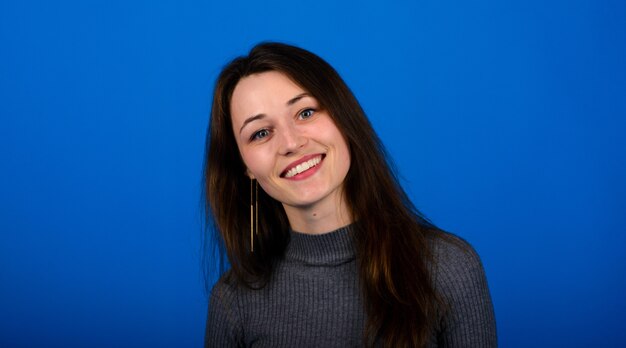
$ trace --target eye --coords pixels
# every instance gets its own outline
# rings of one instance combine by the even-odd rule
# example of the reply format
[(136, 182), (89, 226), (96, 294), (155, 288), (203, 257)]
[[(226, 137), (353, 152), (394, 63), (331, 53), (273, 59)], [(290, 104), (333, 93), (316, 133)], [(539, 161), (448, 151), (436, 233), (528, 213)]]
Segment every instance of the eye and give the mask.
[(268, 129), (262, 129), (252, 134), (252, 135), (250, 139), (251, 141), (258, 140), (262, 139), (268, 136), (270, 133)]
[(299, 113), (299, 118), (302, 119), (307, 119), (311, 117), (312, 117), (316, 110), (312, 108), (308, 108), (303, 110)]

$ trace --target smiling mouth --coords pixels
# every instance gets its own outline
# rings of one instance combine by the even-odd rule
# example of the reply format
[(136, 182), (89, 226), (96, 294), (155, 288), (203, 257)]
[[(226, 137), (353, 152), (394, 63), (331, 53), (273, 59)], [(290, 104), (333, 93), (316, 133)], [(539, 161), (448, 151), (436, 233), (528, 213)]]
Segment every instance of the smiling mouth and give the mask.
[(281, 176), (285, 178), (290, 178), (302, 173), (318, 165), (322, 162), (324, 155), (319, 155), (312, 158), (307, 161), (301, 163), (285, 171)]

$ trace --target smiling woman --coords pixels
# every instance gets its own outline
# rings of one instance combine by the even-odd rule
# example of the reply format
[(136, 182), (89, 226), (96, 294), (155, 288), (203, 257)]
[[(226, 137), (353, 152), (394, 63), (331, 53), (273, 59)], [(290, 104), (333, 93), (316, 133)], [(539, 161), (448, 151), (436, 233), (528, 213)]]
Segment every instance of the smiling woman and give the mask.
[(317, 100), (288, 78), (285, 74), (275, 71), (269, 71), (251, 75), (241, 79), (234, 90), (231, 101), (231, 115), (234, 131), (240, 129), (239, 134), (235, 138), (249, 177), (257, 180), (263, 191), (283, 205), (292, 229), (304, 233), (323, 233), (351, 223), (341, 189), (350, 165), (350, 156), (346, 141), (326, 110), (320, 108)]
[(216, 84), (206, 149), (205, 188), (208, 218), (214, 222), (212, 232), (216, 233), (232, 267), (216, 283), (211, 293), (205, 340), (206, 347), (250, 346), (273, 347), (336, 347), (359, 346), (410, 347), (496, 347), (494, 314), (485, 276), (478, 256), (466, 242), (433, 226), (415, 209), (389, 168), (384, 149), (356, 99), (334, 69), (318, 56), (299, 48), (277, 43), (264, 43), (253, 48), (248, 56), (237, 58), (224, 68)]

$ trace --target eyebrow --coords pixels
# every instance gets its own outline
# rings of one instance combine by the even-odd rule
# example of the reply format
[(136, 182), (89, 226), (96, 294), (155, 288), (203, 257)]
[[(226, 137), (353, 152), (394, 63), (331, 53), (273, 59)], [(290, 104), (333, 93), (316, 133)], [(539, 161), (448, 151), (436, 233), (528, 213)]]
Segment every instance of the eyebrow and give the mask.
[(252, 116), (246, 119), (240, 129), (239, 133), (241, 134), (242, 131), (245, 126), (250, 123), (257, 120), (262, 119), (267, 116), (264, 114), (257, 114), (259, 115)]
[[(239, 133), (241, 134), (242, 131), (245, 126), (251, 122), (265, 118), (267, 116), (264, 114), (257, 114), (246, 119), (240, 129)], [(298, 95), (294, 97), (287, 101), (286, 106), (291, 106), (296, 103), (300, 100), (305, 97), (310, 96), (310, 94), (306, 92)]]
[(286, 104), (288, 106), (290, 106), (294, 104), (300, 100), (301, 99), (307, 96), (310, 96), (310, 94), (306, 92), (301, 94), (300, 94), (289, 100)]

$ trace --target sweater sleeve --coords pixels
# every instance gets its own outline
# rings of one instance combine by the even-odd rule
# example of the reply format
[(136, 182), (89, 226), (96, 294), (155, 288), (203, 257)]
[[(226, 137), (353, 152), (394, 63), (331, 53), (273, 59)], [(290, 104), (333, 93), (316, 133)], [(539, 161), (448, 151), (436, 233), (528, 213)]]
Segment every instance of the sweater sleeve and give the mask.
[(242, 328), (236, 298), (236, 294), (235, 289), (220, 280), (213, 288), (210, 297), (206, 327), (204, 344), (205, 348), (214, 347), (241, 347), (243, 339)]
[(464, 241), (451, 235), (452, 241), (444, 241), (434, 250), (437, 259), (435, 277), (435, 286), (446, 303), (437, 334), (437, 347), (497, 347), (495, 316), (484, 270), (478, 255), (472, 247)]

